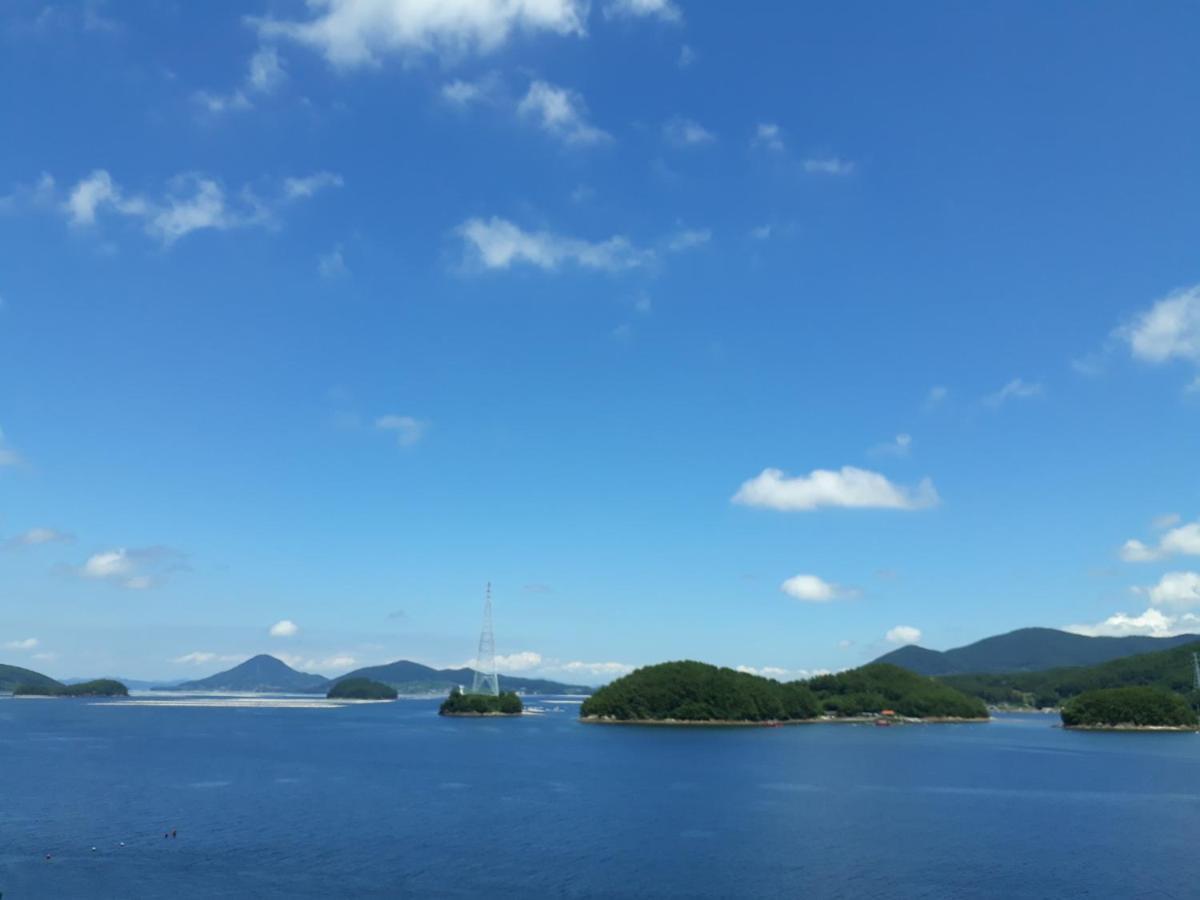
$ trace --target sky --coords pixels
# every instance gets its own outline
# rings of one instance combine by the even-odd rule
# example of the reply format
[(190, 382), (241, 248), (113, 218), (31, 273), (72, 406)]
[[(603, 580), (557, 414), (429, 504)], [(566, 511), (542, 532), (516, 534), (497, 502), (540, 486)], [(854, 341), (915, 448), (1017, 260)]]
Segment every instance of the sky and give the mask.
[(324, 675), (403, 658), (445, 667), (474, 659), (485, 586), (492, 583), (499, 670), (597, 684), (643, 664), (686, 657), (786, 677), (858, 665), (907, 642), (942, 650), (1022, 626), (1066, 627), (1084, 634), (1200, 633), (1200, 125), (1200, 7), (1125, 3), (723, 4), (663, 0), (275, 0), (254, 4), (14, 2), (0, 10), (0, 536), (0, 660), (62, 677), (199, 678), (262, 651)]

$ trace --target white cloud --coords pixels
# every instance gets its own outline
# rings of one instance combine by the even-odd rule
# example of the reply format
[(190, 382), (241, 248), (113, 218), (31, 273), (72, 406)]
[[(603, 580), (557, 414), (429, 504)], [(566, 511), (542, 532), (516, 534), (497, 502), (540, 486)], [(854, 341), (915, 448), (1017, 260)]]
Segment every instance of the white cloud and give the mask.
[(11, 546), (35, 546), (50, 543), (69, 542), (74, 539), (73, 535), (56, 529), (43, 527), (34, 527), (21, 534), (10, 538), (6, 543)]
[(663, 124), (663, 136), (669, 143), (682, 147), (702, 145), (714, 142), (716, 138), (714, 134), (693, 120), (681, 117), (673, 117)]
[(517, 653), (495, 656), (495, 662), (497, 670), (503, 672), (515, 672), (526, 671), (537, 668), (543, 663), (542, 655), (533, 651), (523, 651)]
[(217, 659), (217, 654), (209, 652), (195, 651), (172, 659), (171, 662), (178, 664), (187, 664), (202, 665)]
[(277, 206), (285, 202), (311, 197), (321, 188), (341, 185), (341, 176), (322, 171), (303, 178), (289, 178), (284, 182), (280, 197), (272, 202), (259, 197), (246, 186), (232, 199), (227, 196), (224, 187), (216, 179), (193, 172), (173, 177), (160, 199), (148, 200), (139, 196), (127, 196), (106, 170), (96, 170), (75, 185), (61, 206), (72, 226), (82, 228), (94, 226), (101, 211), (141, 220), (146, 232), (168, 246), (190, 233), (203, 229), (226, 230), (243, 227), (272, 225)]
[(587, 0), (308, 0), (311, 17), (300, 21), (268, 19), (254, 20), (262, 36), (286, 38), (318, 50), (332, 65), (343, 69), (377, 65), (389, 54), (410, 60), (430, 54), (454, 58), (474, 53), (487, 53), (504, 46), (513, 32), (548, 32), (561, 35), (585, 35)]
[(284, 619), (277, 622), (269, 628), (269, 635), (273, 637), (292, 637), (299, 633), (300, 629), (296, 623), (288, 619)]
[(618, 662), (597, 662), (569, 661), (555, 667), (559, 671), (580, 675), (588, 675), (596, 677), (618, 677), (634, 670), (635, 666)]
[(1153, 606), (1183, 608), (1200, 605), (1200, 573), (1188, 571), (1177, 571), (1164, 574), (1156, 585), (1149, 587), (1136, 587), (1133, 591), (1147, 596)]
[(1119, 554), (1122, 560), (1129, 562), (1145, 562), (1159, 560), (1175, 555), (1200, 555), (1200, 521), (1168, 529), (1159, 539), (1157, 545), (1152, 547), (1137, 539), (1130, 539), (1121, 547)]
[(802, 602), (819, 603), (829, 602), (838, 599), (857, 595), (857, 591), (828, 582), (815, 575), (807, 574), (798, 574), (784, 581), (780, 586), (780, 590), (791, 597)]
[(1008, 400), (1016, 398), (1027, 398), (1041, 395), (1044, 387), (1039, 383), (1029, 383), (1020, 378), (1015, 378), (1006, 384), (998, 391), (985, 397), (984, 403), (994, 408), (998, 407)]
[(35, 638), (31, 637), (25, 639), (13, 640), (6, 642), (3, 646), (7, 649), (29, 651), (34, 649), (39, 646), (39, 640)]
[(611, 140), (611, 135), (587, 122), (586, 104), (578, 93), (540, 80), (534, 80), (525, 96), (518, 105), (517, 111), (520, 116), (532, 119), (544, 130), (570, 145), (593, 145)]
[(1139, 615), (1130, 615), (1123, 612), (1119, 612), (1096, 624), (1077, 624), (1064, 626), (1064, 631), (1090, 636), (1100, 636), (1117, 637), (1135, 635), (1165, 637), (1197, 631), (1200, 627), (1200, 618), (1190, 613), (1177, 616), (1165, 614), (1157, 609), (1149, 608)]
[(666, 22), (679, 23), (683, 21), (682, 13), (676, 4), (669, 0), (607, 0), (604, 7), (604, 14), (606, 18), (622, 17), (627, 18), (654, 17)]
[(811, 157), (802, 161), (802, 169), (809, 174), (820, 174), (838, 176), (844, 176), (852, 174), (855, 168), (853, 162), (834, 157)]
[(1116, 336), (1128, 342), (1133, 357), (1151, 363), (1163, 363), (1176, 358), (1200, 364), (1200, 284), (1179, 290), (1158, 301), (1148, 310), (1138, 315), (1133, 321), (1117, 330)]
[(322, 171), (303, 177), (289, 177), (284, 180), (284, 195), (289, 200), (310, 198), (320, 191), (329, 188), (343, 186), (343, 178), (338, 174), (326, 171)]
[(428, 429), (429, 422), (406, 415), (386, 414), (376, 418), (375, 424), (376, 428), (381, 430), (395, 432), (398, 445), (406, 447), (415, 445), (424, 435)]
[(441, 98), (451, 105), (464, 108), (476, 104), (490, 104), (498, 101), (502, 87), (499, 76), (495, 73), (489, 74), (473, 81), (457, 79), (443, 85), (440, 91)]
[(922, 634), (921, 630), (912, 626), (901, 625), (891, 628), (886, 632), (885, 639), (890, 643), (902, 645), (913, 644), (920, 642)]
[(821, 675), (831, 674), (831, 670), (825, 669), (790, 669), (773, 666), (756, 667), (745, 665), (737, 665), (736, 671), (768, 678), (782, 682), (805, 680)]
[(847, 466), (838, 471), (817, 469), (806, 476), (788, 477), (780, 469), (768, 468), (754, 478), (743, 483), (731, 501), (738, 504), (787, 511), (804, 511), (827, 507), (860, 508), (885, 508), (911, 510), (934, 506), (940, 501), (931, 479), (925, 478), (914, 488), (895, 485), (880, 473)]
[(586, 268), (610, 271), (619, 271), (645, 265), (653, 259), (653, 253), (635, 248), (628, 239), (618, 235), (598, 243), (564, 236), (545, 231), (527, 232), (508, 220), (493, 217), (488, 220), (472, 218), (460, 225), (457, 232), (478, 262), (488, 269), (507, 269), (519, 262), (547, 270), (554, 270), (567, 263)]
[(780, 127), (773, 123), (761, 123), (756, 126), (755, 134), (752, 144), (756, 146), (765, 148), (774, 152), (781, 152), (785, 149)]
[(683, 229), (669, 236), (666, 243), (667, 250), (671, 252), (682, 252), (708, 243), (711, 239), (711, 229)]
[(80, 566), (72, 571), (81, 577), (96, 580), (108, 581), (130, 590), (145, 590), (159, 585), (169, 573), (184, 568), (181, 560), (182, 554), (168, 547), (154, 546), (142, 548), (118, 548), (93, 554)]
[(335, 653), (326, 657), (308, 657), (300, 655), (274, 651), (273, 655), (295, 670), (306, 672), (314, 672), (324, 674), (340, 674), (357, 666), (358, 662), (357, 658), (349, 653)]

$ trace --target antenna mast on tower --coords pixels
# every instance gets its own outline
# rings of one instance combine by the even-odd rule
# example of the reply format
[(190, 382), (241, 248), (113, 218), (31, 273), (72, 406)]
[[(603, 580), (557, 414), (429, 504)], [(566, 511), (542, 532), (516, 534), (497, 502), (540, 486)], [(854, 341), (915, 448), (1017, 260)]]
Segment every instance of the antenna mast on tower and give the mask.
[(495, 661), (495, 645), (492, 618), (492, 608), (490, 582), (486, 586), (483, 620), (478, 649), (471, 693), (499, 696), (498, 677)]
[(1194, 673), (1194, 688), (1198, 691), (1200, 691), (1200, 654), (1193, 652), (1192, 657)]

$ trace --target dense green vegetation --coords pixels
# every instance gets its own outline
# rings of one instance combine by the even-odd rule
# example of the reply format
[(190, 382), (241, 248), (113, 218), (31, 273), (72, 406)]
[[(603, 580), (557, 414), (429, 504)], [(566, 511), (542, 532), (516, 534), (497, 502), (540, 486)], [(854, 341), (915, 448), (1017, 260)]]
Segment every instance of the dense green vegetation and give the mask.
[(944, 651), (933, 651), (912, 644), (892, 651), (875, 661), (897, 665), (919, 674), (932, 676), (979, 673), (1005, 673), (1043, 671), (1055, 667), (1091, 666), (1124, 657), (1165, 650), (1198, 640), (1196, 634), (1165, 637), (1130, 636), (1120, 637), (1090, 637), (1048, 628), (1024, 628), (1004, 634), (986, 638), (966, 646)]
[(15, 696), (91, 697), (129, 696), (125, 685), (120, 682), (109, 679), (98, 679), (71, 685), (54, 684), (48, 685), (40, 683), (16, 685), (13, 692)]
[(1065, 700), (1088, 691), (1110, 688), (1136, 686), (1154, 687), (1182, 695), (1193, 708), (1200, 699), (1195, 693), (1192, 653), (1200, 650), (1200, 643), (1194, 642), (1166, 650), (1113, 660), (1098, 665), (1052, 669), (1047, 671), (996, 674), (953, 675), (938, 679), (946, 684), (996, 705), (1017, 705), (1043, 708), (1060, 706)]
[(784, 684), (758, 676), (694, 661), (681, 661), (643, 667), (599, 689), (581, 705), (581, 716), (607, 718), (625, 721), (656, 720), (701, 721), (756, 721), (808, 719), (817, 717), (820, 708), (816, 698), (807, 687), (799, 683)]
[(395, 700), (398, 695), (396, 688), (362, 677), (343, 680), (334, 684), (327, 693), (327, 698), (334, 699), (386, 700)]
[(455, 687), (441, 706), (439, 711), (440, 715), (476, 715), (493, 714), (518, 715), (523, 712), (523, 704), (521, 698), (513, 692), (502, 692), (498, 696), (464, 693)]
[(1155, 687), (1134, 686), (1093, 690), (1082, 693), (1068, 701), (1063, 707), (1061, 714), (1064, 725), (1072, 727), (1173, 727), (1198, 726), (1197, 714), (1181, 696)]
[(0, 664), (0, 692), (13, 692), (18, 685), (28, 685), (61, 686), (58, 681), (42, 674), (22, 667)]
[(843, 716), (856, 716), (890, 709), (902, 716), (921, 718), (986, 718), (988, 714), (984, 703), (938, 681), (886, 663), (874, 663), (854, 670), (812, 678), (807, 684), (819, 700), (826, 712)]

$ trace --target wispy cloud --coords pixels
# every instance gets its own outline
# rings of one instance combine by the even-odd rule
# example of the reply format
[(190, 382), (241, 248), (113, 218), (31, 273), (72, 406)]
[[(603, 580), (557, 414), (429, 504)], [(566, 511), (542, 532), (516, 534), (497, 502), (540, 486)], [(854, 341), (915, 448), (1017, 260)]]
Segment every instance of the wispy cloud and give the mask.
[(40, 643), (38, 639), (33, 637), (23, 639), (11, 640), (4, 643), (3, 646), (5, 649), (25, 651), (31, 651), (38, 647)]
[(636, 248), (627, 238), (619, 235), (595, 242), (544, 231), (526, 231), (512, 222), (498, 217), (488, 219), (472, 218), (460, 225), (456, 231), (467, 246), (469, 257), (488, 269), (507, 269), (516, 264), (526, 264), (545, 270), (556, 270), (569, 263), (583, 268), (614, 272), (646, 265), (653, 260), (653, 252)]
[[(1137, 539), (1129, 539), (1121, 548), (1118, 555), (1127, 562), (1146, 562), (1159, 560), (1176, 555), (1200, 555), (1200, 521), (1176, 527), (1162, 526), (1170, 529), (1158, 538), (1156, 545), (1149, 545)], [(1178, 517), (1174, 517), (1174, 521), (1178, 521)]]
[(840, 176), (846, 176), (852, 174), (855, 169), (854, 163), (837, 157), (811, 157), (803, 160), (801, 164), (803, 171), (809, 174)]
[(589, 123), (586, 104), (580, 93), (536, 79), (531, 84), (526, 94), (517, 107), (518, 116), (535, 121), (540, 128), (568, 145), (577, 146), (587, 146), (611, 141), (611, 135)]
[(143, 590), (158, 586), (172, 573), (186, 569), (183, 554), (171, 548), (162, 546), (151, 546), (142, 548), (118, 548), (93, 554), (81, 565), (71, 570), (80, 577), (93, 580), (106, 581), (124, 588), (134, 590)]
[(781, 128), (776, 123), (759, 123), (756, 127), (752, 142), (753, 146), (761, 148), (777, 153), (782, 153), (785, 149)]
[(52, 543), (66, 543), (74, 540), (74, 535), (57, 529), (45, 527), (34, 527), (5, 541), (5, 546), (12, 547), (24, 547), (35, 546)]
[(269, 46), (262, 46), (250, 58), (244, 79), (240, 85), (228, 93), (216, 93), (208, 91), (197, 91), (192, 97), (206, 111), (213, 114), (250, 109), (254, 106), (253, 98), (266, 96), (274, 92), (286, 79), (286, 74), (276, 48)]
[(641, 18), (650, 17), (674, 24), (682, 24), (683, 18), (681, 10), (672, 0), (606, 0), (603, 9), (606, 18)]
[(679, 147), (691, 147), (714, 143), (716, 139), (714, 134), (694, 120), (682, 117), (673, 117), (665, 122), (663, 126), (663, 137), (669, 143)]
[(983, 403), (993, 408), (998, 408), (1009, 400), (1035, 397), (1043, 394), (1043, 386), (1039, 383), (1033, 383), (1027, 382), (1020, 378), (1014, 378), (997, 391), (984, 397)]
[(429, 422), (408, 415), (386, 414), (375, 419), (375, 428), (395, 434), (397, 443), (403, 447), (410, 447), (419, 442), (428, 430)]
[(120, 187), (107, 170), (97, 169), (76, 183), (59, 206), (71, 225), (79, 230), (96, 227), (102, 213), (141, 221), (145, 232), (168, 246), (187, 235), (200, 230), (228, 230), (255, 226), (268, 227), (275, 225), (277, 215), (286, 204), (311, 197), (321, 190), (342, 185), (341, 177), (333, 173), (323, 172), (283, 181), (278, 196), (263, 198), (246, 185), (232, 197), (218, 179), (195, 173), (187, 173), (171, 179), (163, 193), (154, 199), (130, 193)]
[(847, 466), (839, 470), (815, 470), (805, 476), (789, 477), (780, 469), (768, 468), (757, 476), (743, 483), (731, 500), (737, 504), (786, 511), (810, 511), (825, 507), (860, 508), (881, 508), (905, 510), (914, 510), (935, 506), (940, 500), (931, 480), (926, 478), (914, 488), (895, 485), (880, 473)]
[(899, 433), (891, 440), (872, 447), (870, 453), (876, 456), (883, 456), (906, 457), (910, 454), (913, 442), (911, 435), (904, 433)]

